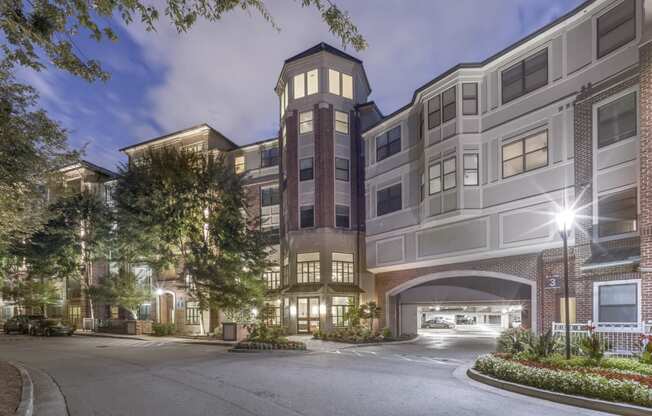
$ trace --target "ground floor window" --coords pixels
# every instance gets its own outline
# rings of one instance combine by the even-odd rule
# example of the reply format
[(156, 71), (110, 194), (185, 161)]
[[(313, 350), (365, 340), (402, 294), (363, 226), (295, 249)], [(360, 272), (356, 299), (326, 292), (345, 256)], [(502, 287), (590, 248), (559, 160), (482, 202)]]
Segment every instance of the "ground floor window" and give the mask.
[(199, 325), (200, 321), (200, 310), (199, 306), (197, 302), (187, 302), (185, 312), (185, 320), (187, 325)]
[(628, 280), (626, 281), (600, 282), (594, 282), (594, 313), (594, 317), (598, 323), (639, 323), (640, 289), (640, 281), (636, 280)]
[(119, 307), (114, 305), (113, 304), (110, 308), (110, 319), (119, 319)]
[(345, 296), (341, 296), (339, 297), (333, 297), (331, 305), (331, 313), (332, 325), (338, 327), (343, 327), (348, 325), (348, 322), (345, 318), (346, 313), (349, 309), (353, 302), (353, 297)]
[(141, 320), (148, 320), (150, 319), (151, 305), (149, 304), (143, 304), (139, 306), (138, 313), (138, 319)]
[(279, 299), (275, 301), (265, 302), (265, 309), (263, 318), (266, 325), (271, 326), (281, 326), (281, 303)]
[(78, 327), (80, 327), (81, 321), (81, 307), (79, 306), (70, 305), (68, 308), (68, 319), (70, 322)]

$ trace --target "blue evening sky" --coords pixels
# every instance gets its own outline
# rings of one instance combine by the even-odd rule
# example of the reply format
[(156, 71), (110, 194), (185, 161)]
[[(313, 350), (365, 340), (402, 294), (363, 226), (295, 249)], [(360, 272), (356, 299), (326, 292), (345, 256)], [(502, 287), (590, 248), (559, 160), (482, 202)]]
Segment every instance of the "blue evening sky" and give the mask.
[[(37, 73), (25, 70), (19, 76), (37, 88), (41, 96), (41, 105), (69, 131), (71, 145), (76, 148), (85, 146), (87, 160), (111, 169), (126, 159), (117, 149), (205, 121), (240, 145), (275, 136), (278, 127), (278, 105), (273, 89), (284, 59), (323, 41), (339, 47), (340, 43), (329, 32), (313, 8), (302, 9), (296, 0), (267, 0), (267, 5), (282, 31), (277, 32), (257, 14), (237, 10), (215, 23), (200, 22), (187, 33), (178, 35), (162, 15), (157, 32), (145, 32), (138, 23), (124, 27), (117, 19), (112, 25), (121, 38), (116, 43), (77, 39), (76, 43), (87, 57), (100, 60), (112, 74), (111, 81), (91, 84), (55, 69)], [(577, 6), (582, 0), (338, 0), (337, 4), (348, 11), (370, 46), (363, 52), (347, 51), (363, 60), (373, 91), (370, 99), (375, 100), (384, 114), (388, 114), (409, 101), (415, 89), (457, 63), (479, 61), (506, 47)]]

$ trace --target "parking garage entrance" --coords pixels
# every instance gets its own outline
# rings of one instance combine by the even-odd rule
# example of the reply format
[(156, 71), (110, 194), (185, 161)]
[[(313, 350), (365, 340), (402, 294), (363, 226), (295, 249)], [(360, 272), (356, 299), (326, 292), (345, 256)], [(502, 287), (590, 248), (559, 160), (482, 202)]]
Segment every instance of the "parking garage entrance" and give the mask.
[(438, 331), (447, 332), (471, 330), (475, 333), (498, 334), (504, 329), (516, 327), (532, 328), (536, 330), (536, 282), (515, 276), (492, 272), (466, 271), (436, 273), (416, 278), (393, 289), (387, 293), (386, 319), (390, 327), (398, 334), (409, 334)]

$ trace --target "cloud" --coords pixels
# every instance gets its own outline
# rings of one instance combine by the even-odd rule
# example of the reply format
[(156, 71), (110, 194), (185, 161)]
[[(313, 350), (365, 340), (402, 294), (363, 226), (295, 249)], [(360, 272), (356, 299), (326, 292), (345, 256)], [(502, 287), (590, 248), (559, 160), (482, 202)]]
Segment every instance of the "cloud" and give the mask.
[[(160, 81), (147, 87), (144, 94), (147, 113), (162, 134), (206, 121), (238, 143), (248, 143), (275, 133), (278, 127), (278, 103), (273, 89), (284, 59), (324, 40), (338, 47), (340, 42), (332, 36), (316, 11), (293, 2), (268, 1), (269, 9), (282, 30), (278, 33), (258, 15), (235, 11), (214, 23), (199, 21), (188, 33), (180, 35), (162, 19), (156, 32), (146, 32), (135, 23), (126, 27), (130, 38), (140, 47), (146, 67), (162, 69)], [(339, 5), (348, 11), (369, 43), (369, 49), (357, 55), (364, 61), (374, 92), (371, 99), (375, 99), (386, 114), (409, 101), (414, 89), (459, 62), (481, 60), (500, 50), (576, 5), (580, 0), (556, 0), (536, 2), (529, 0), (468, 0), (446, 1), (418, 0), (410, 1), (389, 0), (380, 2), (340, 1)], [(145, 128), (138, 126), (142, 133), (151, 129), (151, 124)]]

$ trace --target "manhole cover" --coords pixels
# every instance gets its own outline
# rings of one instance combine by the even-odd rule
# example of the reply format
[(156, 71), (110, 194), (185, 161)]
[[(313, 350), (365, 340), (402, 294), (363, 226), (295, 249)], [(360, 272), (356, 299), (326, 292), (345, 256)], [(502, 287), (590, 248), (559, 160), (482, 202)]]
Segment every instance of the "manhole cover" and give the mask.
[(107, 348), (110, 346), (106, 345), (100, 345), (96, 346), (96, 348)]

